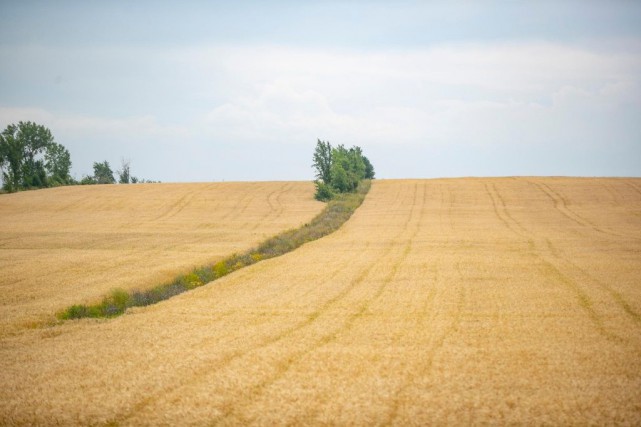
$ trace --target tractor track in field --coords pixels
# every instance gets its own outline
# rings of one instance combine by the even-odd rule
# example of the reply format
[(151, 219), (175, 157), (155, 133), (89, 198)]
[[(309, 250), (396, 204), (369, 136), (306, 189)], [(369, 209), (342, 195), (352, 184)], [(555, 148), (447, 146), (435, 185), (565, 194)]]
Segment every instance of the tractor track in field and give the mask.
[(587, 219), (570, 208), (567, 199), (558, 192), (554, 190), (547, 184), (528, 181), (530, 183), (534, 185), (542, 191), (552, 201), (554, 208), (569, 220), (580, 226), (594, 231), (603, 235), (612, 236), (619, 238), (625, 238), (639, 241), (641, 238), (633, 236), (625, 235), (608, 230), (598, 226), (591, 221)]
[[(405, 400), (408, 390), (414, 385), (413, 380), (417, 377), (428, 377), (433, 365), (434, 358), (446, 341), (460, 325), (466, 298), (466, 291), (465, 286), (458, 286), (455, 309), (455, 313), (447, 312), (451, 318), (447, 325), (440, 331), (436, 333), (429, 346), (417, 348), (415, 355), (412, 359), (417, 361), (416, 368), (406, 373), (401, 380), (401, 385), (394, 391), (386, 419), (379, 424), (384, 425), (391, 425), (395, 423), (399, 415), (400, 408)], [(423, 329), (432, 325), (439, 314), (435, 309), (436, 293), (435, 284), (439, 282), (438, 267), (434, 263), (434, 271), (431, 280), (433, 286), (429, 288), (420, 314), (416, 319), (416, 325), (412, 332), (418, 336)], [(464, 283), (464, 276), (461, 270), (460, 262), (457, 262), (454, 269), (462, 283)], [(446, 206), (441, 187), (440, 191), (441, 205)], [(453, 230), (453, 224), (450, 217), (449, 225)], [(441, 229), (443, 226), (443, 222), (441, 217)], [(444, 245), (449, 244), (447, 240)]]
[(569, 258), (566, 256), (561, 254), (559, 248), (558, 250), (548, 238), (546, 241), (550, 254), (556, 259), (563, 263), (563, 265), (568, 265), (570, 270), (582, 278), (581, 282), (585, 283), (589, 282), (594, 284), (608, 294), (613, 301), (628, 315), (630, 319), (640, 325), (641, 325), (641, 314), (634, 309), (631, 303), (619, 293), (606, 283), (596, 278), (585, 269), (580, 267)]
[[(270, 376), (252, 387), (242, 400), (235, 400), (233, 406), (212, 421), (213, 426), (233, 416), (239, 416), (238, 412), (242, 410), (244, 406), (248, 405), (266, 390), (266, 388), (273, 384), (285, 375), (293, 365), (299, 362), (307, 355), (335, 341), (341, 336), (349, 332), (357, 321), (367, 313), (372, 304), (379, 299), (387, 287), (397, 275), (400, 268), (410, 252), (412, 247), (412, 243), (420, 228), (421, 218), (419, 214), (417, 225), (408, 239), (398, 239), (397, 244), (391, 245), (385, 253), (360, 272), (348, 289), (341, 293), (339, 298), (329, 304), (325, 304), (323, 308), (310, 317), (310, 323), (320, 318), (324, 313), (328, 311), (329, 307), (339, 301), (355, 288), (364, 283), (372, 267), (384, 259), (388, 259), (391, 253), (397, 248), (399, 243), (405, 242), (403, 249), (396, 257), (389, 272), (383, 279), (373, 294), (359, 305), (356, 310), (351, 313), (340, 327), (321, 336), (314, 345), (308, 347), (294, 355), (288, 355), (276, 365), (275, 372)], [(401, 234), (409, 229), (418, 205), (421, 215), (423, 203), (417, 203), (418, 192), (416, 183), (414, 189), (414, 202), (410, 213), (404, 224)], [(241, 418), (232, 422), (241, 422), (246, 421)]]
[[(370, 263), (363, 269), (354, 281), (347, 287), (340, 292), (323, 303), (319, 309), (309, 314), (305, 320), (290, 327), (282, 331), (276, 335), (268, 338), (248, 348), (234, 352), (217, 361), (215, 369), (220, 369), (230, 364), (235, 360), (248, 354), (277, 343), (289, 337), (293, 334), (305, 328), (313, 323), (324, 314), (341, 301), (351, 292), (363, 283), (370, 269), (377, 263), (379, 259), (384, 259), (387, 254), (393, 250), (395, 246), (393, 244), (386, 253), (380, 258)], [(135, 404), (131, 409), (109, 420), (107, 424), (117, 424), (125, 422), (169, 391), (173, 392), (196, 382), (201, 381), (212, 371), (213, 366), (208, 363), (202, 363), (207, 361), (201, 361), (202, 367), (194, 372), (190, 372), (189, 376), (181, 377), (177, 384), (175, 383), (156, 392), (148, 395), (143, 399)], [(328, 283), (344, 270), (340, 269), (332, 274), (324, 283)], [(347, 264), (343, 268), (353, 267), (353, 265)], [(370, 246), (367, 242), (365, 247)]]
[[(509, 178), (376, 181), (363, 204), (338, 232), (303, 246), (289, 254), (240, 268), (218, 282), (149, 308), (136, 309), (111, 320), (74, 320), (44, 329), (25, 330), (3, 340), (0, 346), (0, 424), (164, 425), (413, 425), (464, 423), (475, 424), (584, 424), (639, 423), (641, 369), (641, 309), (637, 275), (641, 246), (637, 240), (641, 203), (638, 179), (528, 178)], [(215, 221), (227, 214), (231, 226), (251, 229), (254, 220), (264, 224), (281, 221), (294, 197), (287, 184), (254, 185), (253, 198), (242, 194), (216, 199), (223, 207)], [(201, 197), (191, 199), (197, 206), (180, 210), (180, 188), (165, 206), (169, 223), (182, 221), (189, 211), (203, 212)], [(225, 209), (243, 211), (248, 215), (236, 220)]]
[[(541, 264), (541, 268), (545, 275), (554, 277), (556, 283), (561, 284), (574, 295), (577, 304), (591, 321), (598, 332), (607, 339), (613, 341), (621, 343), (628, 340), (609, 330), (605, 324), (605, 319), (596, 311), (594, 299), (588, 292), (588, 287), (582, 285), (575, 279), (562, 271), (558, 265), (568, 264), (573, 265), (569, 259), (563, 258), (550, 241), (546, 238), (546, 245), (537, 242), (536, 236), (526, 229), (509, 214), (507, 206), (503, 203), (499, 214), (498, 204), (493, 200), (496, 215), (501, 217), (504, 224), (508, 229), (520, 237), (527, 239), (531, 248), (530, 253)], [(581, 222), (557, 206), (567, 204), (560, 196), (553, 198), (557, 193), (552, 190), (545, 184), (541, 184), (528, 181), (547, 194), (554, 202), (556, 207), (563, 215), (585, 228), (601, 231), (587, 221)], [(608, 288), (610, 296), (621, 308), (630, 307), (629, 303), (621, 305), (621, 300), (612, 289)], [(494, 192), (498, 195), (498, 191), (495, 187)]]
[[(270, 212), (267, 213), (250, 228), (252, 231), (258, 229), (265, 223), (272, 221), (277, 218), (283, 213), (284, 207), (281, 201), (282, 196), (288, 192), (291, 187), (291, 183), (286, 183), (279, 189), (275, 190), (268, 195), (267, 200), (270, 207)], [(249, 227), (248, 223), (245, 227)]]
[(497, 190), (495, 184), (492, 184), (491, 187), (486, 184), (485, 185), (486, 192), (491, 200), (495, 215), (496, 215), (506, 228), (515, 234), (521, 237), (527, 237), (527, 232), (523, 226), (511, 216), (503, 200)]
[(172, 204), (161, 213), (150, 220), (153, 222), (166, 220), (174, 217), (184, 210), (191, 202), (198, 191), (197, 190), (187, 192), (184, 196), (180, 197), (177, 201)]
[[(144, 400), (137, 403), (131, 410), (114, 418), (109, 422), (120, 423), (125, 422), (168, 392), (179, 393), (180, 389), (192, 385), (196, 382), (203, 381), (207, 375), (218, 371), (236, 360), (249, 354), (279, 343), (318, 321), (334, 307), (338, 305), (352, 292), (363, 285), (373, 267), (383, 260), (387, 259), (398, 246), (394, 244), (388, 247), (381, 255), (368, 262), (354, 277), (344, 289), (325, 301), (322, 305), (307, 316), (305, 320), (294, 325), (267, 339), (261, 341), (246, 349), (237, 351), (223, 358), (213, 365), (204, 364), (202, 368), (190, 373), (189, 377), (182, 378), (179, 382), (148, 396)], [(336, 339), (338, 335), (351, 329), (355, 321), (363, 315), (372, 302), (379, 298), (387, 285), (397, 273), (399, 265), (407, 255), (411, 247), (411, 240), (418, 231), (418, 227), (403, 250), (399, 258), (395, 261), (394, 266), (373, 295), (348, 316), (341, 327), (325, 334), (316, 340), (316, 344), (307, 348), (293, 356), (288, 354), (281, 362), (276, 363), (275, 371), (272, 375), (253, 385), (243, 392), (245, 399), (234, 399), (235, 405), (231, 406), (212, 422), (215, 423), (233, 415), (238, 405), (242, 405), (241, 401), (249, 402), (254, 399), (270, 384), (278, 380), (289, 368), (291, 364), (317, 349), (328, 344)], [(402, 228), (401, 233), (409, 228), (409, 224), (415, 214), (416, 204), (412, 202), (412, 208)], [(414, 185), (414, 202), (417, 196), (417, 185)], [(397, 194), (394, 205), (399, 206), (399, 195)], [(325, 283), (329, 283), (334, 277), (330, 277)], [(397, 237), (399, 243), (404, 240)]]
[(632, 188), (640, 195), (641, 195), (641, 188), (638, 186), (630, 182), (626, 183)]

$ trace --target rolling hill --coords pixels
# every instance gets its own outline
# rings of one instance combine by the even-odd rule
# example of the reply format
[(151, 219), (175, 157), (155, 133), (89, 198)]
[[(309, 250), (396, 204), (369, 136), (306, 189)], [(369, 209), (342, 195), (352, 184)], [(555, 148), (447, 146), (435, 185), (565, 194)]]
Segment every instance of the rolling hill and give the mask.
[[(171, 425), (376, 424), (410, 425), (491, 423), (548, 424), (641, 424), (641, 179), (525, 178), (375, 181), (364, 203), (340, 230), (284, 256), (255, 264), (193, 291), (111, 320), (79, 320), (48, 328), (26, 329), (0, 340), (0, 424), (50, 424)], [(263, 210), (251, 221), (243, 218), (226, 228), (232, 235), (270, 215)], [(317, 205), (300, 207), (295, 223), (312, 214)], [(245, 195), (230, 204), (239, 212), (252, 196)], [(127, 202), (114, 209), (114, 215), (128, 208)], [(301, 197), (312, 190), (300, 187)], [(281, 205), (286, 218), (290, 205)]]
[(144, 289), (168, 280), (195, 267), (249, 248), (270, 236), (309, 221), (323, 208), (323, 204), (313, 200), (313, 184), (306, 182), (265, 182), (258, 183), (168, 184), (76, 186), (3, 195), (0, 200), (0, 286), (3, 290), (0, 302), (0, 328), (4, 334), (35, 324), (48, 321), (55, 312), (72, 304), (97, 300), (114, 288)]

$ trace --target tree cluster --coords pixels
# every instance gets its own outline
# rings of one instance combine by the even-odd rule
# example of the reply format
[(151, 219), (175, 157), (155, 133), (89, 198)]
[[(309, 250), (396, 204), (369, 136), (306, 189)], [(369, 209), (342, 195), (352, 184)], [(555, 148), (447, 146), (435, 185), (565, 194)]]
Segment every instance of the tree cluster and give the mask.
[[(81, 184), (116, 184), (116, 179), (108, 162), (94, 162), (93, 166), (94, 174), (90, 176), (85, 176), (78, 182), (70, 176), (71, 160), (69, 151), (62, 145), (55, 142), (50, 130), (43, 126), (32, 122), (21, 122), (17, 124), (10, 124), (0, 135), (0, 170), (4, 190), (10, 192), (29, 189)], [(117, 171), (118, 182), (122, 184), (137, 183), (153, 183), (154, 181), (139, 179), (131, 174), (130, 161), (122, 159), (122, 169)]]
[(83, 176), (80, 182), (81, 185), (108, 184), (112, 184), (116, 183), (113, 172), (107, 160), (103, 162), (94, 162), (93, 165), (94, 174), (89, 176), (87, 175)]
[(334, 147), (328, 142), (318, 140), (313, 157), (313, 166), (316, 172), (316, 192), (315, 196), (317, 200), (325, 201), (330, 199), (337, 193), (355, 192), (359, 183), (363, 179), (374, 179), (374, 169), (368, 158), (364, 156), (361, 148), (357, 146), (346, 148), (343, 144)]
[(120, 184), (154, 183), (161, 182), (139, 178), (131, 175), (131, 169), (129, 160), (122, 159), (121, 169), (115, 172), (118, 177), (117, 182), (114, 175), (114, 172), (109, 164), (106, 160), (102, 162), (94, 162), (93, 165), (94, 174), (89, 176), (84, 176), (79, 183), (82, 185), (105, 184), (114, 184), (118, 182)]
[(21, 122), (16, 125), (11, 123), (0, 135), (0, 168), (5, 191), (12, 192), (25, 189), (67, 185), (73, 182), (70, 175), (71, 161), (69, 152), (65, 147), (55, 142), (51, 132), (45, 127), (32, 122)]

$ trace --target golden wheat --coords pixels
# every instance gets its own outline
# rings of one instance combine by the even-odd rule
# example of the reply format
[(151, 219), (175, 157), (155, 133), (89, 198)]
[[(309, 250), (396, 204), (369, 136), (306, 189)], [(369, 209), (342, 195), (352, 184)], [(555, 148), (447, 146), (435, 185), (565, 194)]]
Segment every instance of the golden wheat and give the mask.
[(312, 199), (313, 187), (311, 183), (272, 182), (268, 183), (248, 183), (117, 185), (66, 187), (0, 196), (0, 331), (5, 334), (14, 332), (21, 327), (49, 319), (56, 311), (76, 303), (95, 302), (114, 288), (142, 289), (159, 284), (195, 267), (247, 249), (272, 235), (310, 220), (324, 205)]
[(516, 179), (467, 179), (375, 182), (364, 204), (339, 231), (286, 255), (248, 267), (207, 286), (112, 320), (82, 320), (44, 329), (26, 330), (0, 341), (0, 424), (165, 424), (169, 425), (378, 424), (641, 424), (641, 179), (564, 179), (520, 178)]

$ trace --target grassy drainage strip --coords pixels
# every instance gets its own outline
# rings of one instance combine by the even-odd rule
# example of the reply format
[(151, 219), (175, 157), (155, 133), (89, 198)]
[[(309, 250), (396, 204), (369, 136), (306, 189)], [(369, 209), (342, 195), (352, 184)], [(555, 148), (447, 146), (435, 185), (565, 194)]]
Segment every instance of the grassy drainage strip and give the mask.
[(292, 251), (305, 243), (316, 240), (333, 232), (349, 219), (353, 213), (361, 204), (370, 188), (370, 180), (363, 180), (356, 193), (350, 193), (340, 194), (333, 199), (329, 201), (325, 209), (310, 222), (301, 227), (283, 232), (265, 241), (255, 248), (241, 254), (235, 254), (212, 265), (200, 267), (187, 274), (179, 276), (169, 283), (164, 283), (147, 290), (139, 291), (114, 290), (99, 303), (94, 305), (73, 305), (56, 315), (62, 320), (85, 318), (97, 318), (114, 317), (122, 314), (130, 307), (140, 307), (154, 304), (195, 288), (202, 286), (242, 268), (256, 263), (262, 260), (276, 257)]

